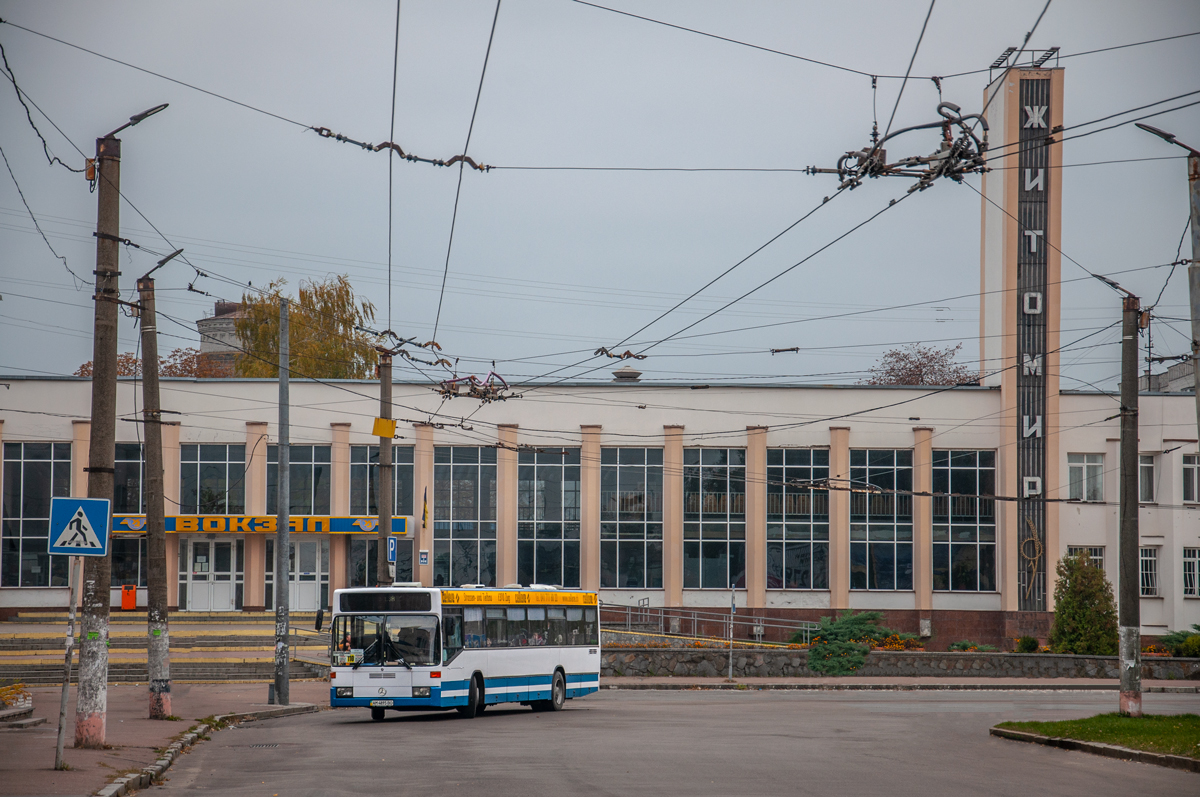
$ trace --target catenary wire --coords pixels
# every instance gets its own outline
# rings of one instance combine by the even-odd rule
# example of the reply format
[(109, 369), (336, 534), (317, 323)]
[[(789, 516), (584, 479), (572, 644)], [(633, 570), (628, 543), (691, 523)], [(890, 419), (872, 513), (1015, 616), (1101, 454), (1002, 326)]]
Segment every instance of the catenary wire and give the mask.
[(905, 73), (887, 125), (882, 140), (886, 140), (895, 118), (896, 113), (908, 81), (919, 50), (935, 5), (937, 0), (931, 0), (929, 7)]
[(47, 142), (34, 121), (30, 110), (23, 97), (23, 93), (16, 80), (15, 75), (9, 63), (2, 43), (0, 43), (0, 57), (3, 61), (4, 73), (13, 85), (17, 97), (25, 112), (28, 122), (40, 140), (46, 159), (51, 166), (57, 163), (69, 171), (76, 173), (83, 173), (85, 169), (72, 167), (50, 153)]
[[(991, 103), (999, 93), (1006, 77), (1016, 64), (1014, 63), (1007, 66), (998, 80), (991, 83), (997, 87), (995, 91), (991, 93), (978, 115), (982, 118), (985, 118), (986, 112)], [(1039, 14), (1033, 26), (1026, 34), (1019, 51), (1023, 51), (1049, 8), (1053, 0), (1048, 0)], [(976, 124), (981, 120), (976, 120)]]
[[(388, 147), (388, 210), (387, 281), (387, 329), (392, 330), (392, 270), (393, 248), (393, 197), (394, 183), (393, 178), (394, 148)], [(398, 76), (398, 58), (400, 23), (401, 0), (397, 0), (396, 7), (395, 37), (393, 67), (393, 77), (389, 134), (389, 141), (395, 141), (395, 123)]]
[(7, 19), (0, 19), (0, 24), (6, 24), (10, 26), (120, 65), (148, 74), (242, 107), (309, 130), (311, 126), (286, 117), (248, 104), (186, 82), (100, 53), (15, 23)]
[(436, 340), (445, 291), (445, 286), (448, 272), (456, 225), (465, 162), (478, 110), (501, 4), (501, 0), (497, 0), (475, 100), (463, 151), (464, 160), (459, 160), (459, 171), (442, 281), (431, 341)]
[(76, 290), (80, 290), (80, 285), (93, 285), (94, 283), (82, 278), (71, 269), (65, 256), (59, 255), (53, 247), (39, 223), (28, 202), (3, 149), (0, 146), (0, 156), (3, 160), (16, 188), (22, 202), (28, 212), (29, 216), (42, 239), (55, 258), (61, 261), (64, 267), (76, 282)]

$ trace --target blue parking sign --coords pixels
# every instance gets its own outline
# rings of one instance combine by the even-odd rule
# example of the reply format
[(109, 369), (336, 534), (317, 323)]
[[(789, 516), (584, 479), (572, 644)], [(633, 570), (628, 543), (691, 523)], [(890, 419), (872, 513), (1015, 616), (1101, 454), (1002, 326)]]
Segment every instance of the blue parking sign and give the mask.
[(397, 547), (396, 538), (393, 536), (389, 536), (387, 540), (387, 561), (390, 563), (395, 563), (397, 555)]
[(82, 556), (107, 556), (110, 534), (110, 514), (111, 502), (107, 499), (53, 497), (50, 518), (50, 540), (49, 553)]

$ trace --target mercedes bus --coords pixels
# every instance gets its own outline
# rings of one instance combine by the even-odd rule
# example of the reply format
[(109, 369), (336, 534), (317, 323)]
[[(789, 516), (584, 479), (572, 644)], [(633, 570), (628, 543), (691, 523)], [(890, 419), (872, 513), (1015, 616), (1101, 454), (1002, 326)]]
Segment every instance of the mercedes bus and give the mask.
[(490, 705), (513, 702), (538, 710), (557, 711), (570, 699), (595, 692), (599, 687), (601, 652), (597, 593), (534, 585), (501, 589), (484, 587), (433, 588), (398, 586), (336, 590), (332, 601), (330, 695), (332, 707), (369, 707), (373, 720), (382, 720), (388, 710), (434, 710), (455, 708), (464, 717), (473, 717)]

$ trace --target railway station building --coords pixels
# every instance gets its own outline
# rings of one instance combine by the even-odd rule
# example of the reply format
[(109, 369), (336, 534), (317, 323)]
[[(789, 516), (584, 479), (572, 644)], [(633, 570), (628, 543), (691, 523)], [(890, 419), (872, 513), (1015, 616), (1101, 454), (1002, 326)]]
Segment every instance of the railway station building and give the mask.
[[(809, 620), (847, 609), (884, 611), (890, 626), (930, 637), (933, 649), (964, 638), (1007, 646), (1015, 636), (1048, 634), (1058, 559), (1084, 550), (1117, 584), (1119, 405), (1112, 393), (1060, 389), (1060, 208), (1062, 69), (1022, 67), (1003, 72), (987, 89), (991, 145), (1011, 167), (983, 174), (979, 384), (953, 387), (666, 384), (622, 368), (611, 382), (527, 387), (519, 398), (482, 403), (427, 381), (395, 384), (394, 494), (397, 580), (444, 586), (547, 583), (598, 591), (605, 603), (691, 609), (722, 609)], [(164, 426), (170, 605), (181, 611), (263, 611), (286, 584), (293, 611), (327, 607), (333, 589), (375, 583), (378, 382), (293, 380), (291, 390), (290, 573), (276, 573), (277, 386), (271, 379), (164, 379), (161, 403), (175, 421)], [(50, 496), (86, 496), (91, 385), (86, 378), (7, 377), (1, 420), (3, 502), (0, 538), (0, 615), (67, 605), (67, 560), (47, 554)], [(1139, 475), (1141, 632), (1154, 636), (1200, 623), (1200, 464), (1194, 396), (1180, 392), (1143, 392), (1140, 401)], [(139, 428), (140, 381), (119, 381), (112, 588), (137, 583), (143, 606), (146, 564)]]

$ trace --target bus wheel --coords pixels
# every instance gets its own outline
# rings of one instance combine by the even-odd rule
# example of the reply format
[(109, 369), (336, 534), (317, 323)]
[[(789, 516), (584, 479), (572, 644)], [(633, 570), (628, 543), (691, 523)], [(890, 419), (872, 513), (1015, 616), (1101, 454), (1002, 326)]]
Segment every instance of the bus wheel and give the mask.
[(385, 709), (381, 707), (371, 707), (371, 717), (373, 721), (382, 721), (385, 717)]
[(563, 675), (560, 671), (556, 671), (552, 681), (551, 699), (546, 704), (546, 709), (550, 711), (560, 711), (564, 706), (566, 698), (565, 680)]
[(469, 718), (473, 718), (482, 711), (483, 695), (480, 680), (477, 676), (472, 676), (470, 683), (467, 705), (457, 707), (457, 711), (464, 717)]
[(556, 671), (552, 679), (551, 698), (548, 700), (536, 701), (531, 704), (533, 711), (558, 711), (562, 709), (565, 703), (565, 681), (561, 672)]

